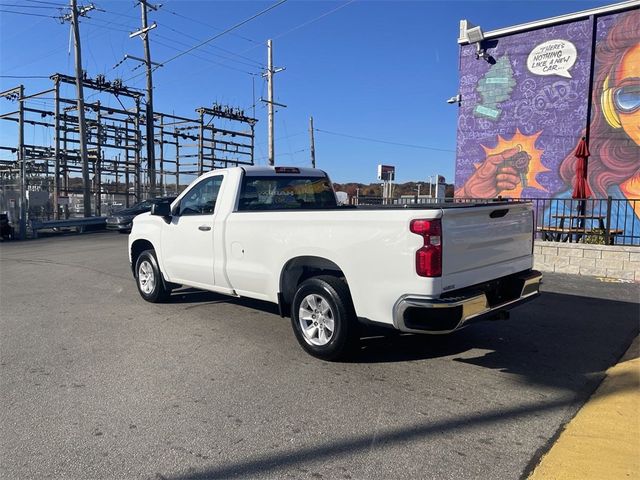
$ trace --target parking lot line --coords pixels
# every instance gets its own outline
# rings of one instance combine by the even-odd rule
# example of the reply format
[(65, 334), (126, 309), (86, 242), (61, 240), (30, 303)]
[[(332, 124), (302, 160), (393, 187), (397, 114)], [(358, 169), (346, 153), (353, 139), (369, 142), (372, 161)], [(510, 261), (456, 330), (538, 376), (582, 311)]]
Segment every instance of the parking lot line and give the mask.
[(603, 382), (585, 405), (568, 424), (548, 453), (544, 456), (529, 478), (530, 480), (553, 479), (579, 480), (600, 479), (625, 479), (640, 478), (640, 372), (639, 343), (637, 338), (620, 362), (609, 369)]

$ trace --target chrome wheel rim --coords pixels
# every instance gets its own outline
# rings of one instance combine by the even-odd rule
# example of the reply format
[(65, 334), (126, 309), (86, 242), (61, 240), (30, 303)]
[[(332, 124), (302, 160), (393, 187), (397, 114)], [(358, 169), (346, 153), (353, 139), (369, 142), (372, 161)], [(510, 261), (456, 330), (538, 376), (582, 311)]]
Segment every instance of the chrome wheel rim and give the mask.
[(143, 260), (140, 264), (138, 270), (138, 280), (141, 290), (146, 294), (150, 294), (154, 290), (156, 282), (154, 272), (151, 263), (147, 260)]
[(311, 345), (318, 346), (324, 346), (330, 342), (334, 334), (335, 327), (334, 314), (328, 302), (322, 296), (315, 294), (310, 294), (303, 299), (300, 305), (298, 317), (302, 333), (305, 341)]

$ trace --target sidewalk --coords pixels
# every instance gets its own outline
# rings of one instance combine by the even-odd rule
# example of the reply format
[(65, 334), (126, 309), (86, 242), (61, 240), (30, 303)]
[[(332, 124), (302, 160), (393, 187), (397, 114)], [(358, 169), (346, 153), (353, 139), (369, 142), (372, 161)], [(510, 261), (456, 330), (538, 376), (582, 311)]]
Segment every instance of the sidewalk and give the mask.
[(638, 336), (621, 360), (607, 371), (605, 379), (585, 405), (568, 424), (555, 443), (543, 458), (530, 476), (528, 480), (559, 479), (573, 480), (606, 479), (640, 479), (640, 344)]

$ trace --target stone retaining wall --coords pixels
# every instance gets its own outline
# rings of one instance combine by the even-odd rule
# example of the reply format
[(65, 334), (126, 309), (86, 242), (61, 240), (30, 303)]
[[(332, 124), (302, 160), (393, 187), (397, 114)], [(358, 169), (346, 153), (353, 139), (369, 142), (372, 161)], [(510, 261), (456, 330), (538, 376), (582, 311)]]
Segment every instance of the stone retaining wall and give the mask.
[(640, 281), (640, 247), (626, 246), (613, 246), (542, 241), (536, 241), (534, 247), (534, 268), (543, 271), (575, 274), (629, 280)]

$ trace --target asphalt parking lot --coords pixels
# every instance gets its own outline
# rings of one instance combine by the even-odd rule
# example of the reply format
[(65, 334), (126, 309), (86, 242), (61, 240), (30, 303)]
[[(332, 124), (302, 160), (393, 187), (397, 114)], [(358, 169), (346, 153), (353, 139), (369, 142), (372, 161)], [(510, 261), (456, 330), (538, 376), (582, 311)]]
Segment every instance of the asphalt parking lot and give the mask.
[(406, 336), (365, 339), (360, 354), (350, 363), (328, 363), (312, 358), (299, 348), (287, 320), (280, 318), (274, 305), (191, 290), (175, 294), (170, 304), (152, 305), (140, 299), (128, 265), (125, 234), (99, 233), (0, 244), (0, 478), (128, 478), (190, 480), (210, 478), (402, 479), (511, 479), (524, 477), (556, 434), (595, 389), (605, 372), (624, 352), (638, 332), (640, 286), (565, 275), (546, 275), (543, 297), (512, 312), (512, 320), (479, 324), (447, 337)]

